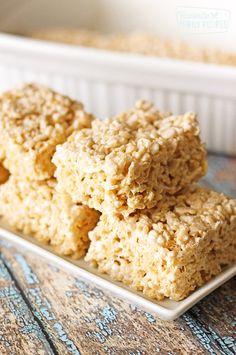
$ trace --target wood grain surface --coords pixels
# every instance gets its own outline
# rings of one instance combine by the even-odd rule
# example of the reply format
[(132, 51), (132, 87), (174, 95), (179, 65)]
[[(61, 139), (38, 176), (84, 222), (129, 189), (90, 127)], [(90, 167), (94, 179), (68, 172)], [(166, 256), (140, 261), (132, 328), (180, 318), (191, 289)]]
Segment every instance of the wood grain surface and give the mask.
[[(22, 355), (55, 354), (118, 355), (165, 354), (169, 355), (182, 354), (236, 354), (236, 279), (232, 279), (224, 285), (200, 302), (176, 321), (163, 321), (152, 315), (147, 313), (107, 292), (50, 264), (43, 259), (0, 240), (0, 354)], [(209, 158), (209, 173), (203, 180), (203, 184), (236, 197), (236, 159), (212, 155)]]

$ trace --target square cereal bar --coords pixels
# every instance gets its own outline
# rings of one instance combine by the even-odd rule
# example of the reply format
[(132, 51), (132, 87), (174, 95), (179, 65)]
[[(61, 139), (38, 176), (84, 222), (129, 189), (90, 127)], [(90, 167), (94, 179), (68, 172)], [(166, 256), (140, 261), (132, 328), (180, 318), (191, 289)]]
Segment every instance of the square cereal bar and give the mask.
[(96, 228), (88, 234), (91, 241), (85, 260), (98, 267), (99, 271), (109, 274), (113, 278), (131, 286), (133, 289), (142, 291), (146, 296), (160, 300), (167, 297), (177, 301), (183, 299), (196, 288), (204, 284), (214, 275), (220, 272), (222, 266), (236, 261), (236, 200), (232, 200), (221, 194), (199, 187), (193, 186), (182, 194), (171, 197), (166, 202), (162, 201), (158, 209), (149, 210), (144, 213), (138, 212), (126, 218), (121, 215), (111, 215), (103, 214)]
[(90, 127), (92, 117), (84, 111), (82, 104), (59, 94), (43, 86), (34, 84), (27, 84), (14, 90), (3, 93), (0, 97), (0, 158), (12, 174), (21, 175), (30, 179), (40, 180), (52, 177), (55, 168), (51, 161), (56, 145), (64, 142), (71, 133), (75, 130), (86, 127)]
[(52, 160), (57, 168), (55, 173), (58, 181), (59, 190), (66, 191), (70, 194), (74, 202), (80, 201), (90, 207), (106, 213), (114, 211), (127, 215), (138, 209), (153, 208), (166, 195), (173, 195), (187, 185), (196, 181), (206, 173), (205, 147), (201, 144), (199, 136), (199, 129), (195, 114), (189, 113), (184, 115), (176, 116), (155, 111), (151, 103), (141, 101), (136, 104), (135, 108), (112, 119), (94, 120), (90, 129), (84, 129), (75, 133), (62, 145), (57, 146), (56, 152)]
[(66, 255), (71, 255), (76, 258), (83, 256), (87, 250), (89, 242), (88, 237), (88, 232), (95, 227), (99, 217), (98, 213), (87, 206), (73, 204), (69, 196), (64, 194), (60, 194), (56, 192), (55, 187), (56, 182), (52, 179), (45, 181), (23, 181), (11, 175), (8, 181), (4, 184), (0, 185), (0, 214), (1, 218), (14, 228), (23, 233), (35, 237), (40, 241), (45, 243), (49, 243), (54, 246), (58, 253)]

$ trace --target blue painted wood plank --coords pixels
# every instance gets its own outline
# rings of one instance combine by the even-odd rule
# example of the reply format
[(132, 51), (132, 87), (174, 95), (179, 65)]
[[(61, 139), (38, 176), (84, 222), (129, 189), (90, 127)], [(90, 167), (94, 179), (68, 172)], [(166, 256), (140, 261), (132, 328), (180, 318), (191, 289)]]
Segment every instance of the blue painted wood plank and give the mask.
[[(37, 320), (44, 325), (45, 329), (50, 337), (51, 342), (58, 353), (66, 353), (76, 355), (80, 355), (81, 353), (79, 349), (66, 331), (63, 325), (55, 312), (51, 303), (47, 297), (44, 293), (41, 287), (41, 283), (37, 275), (32, 269), (23, 254), (17, 252), (12, 255), (17, 264), (18, 271), (21, 271), (21, 277), (19, 277), (18, 273), (14, 271), (15, 269), (9, 259), (5, 258), (5, 262), (10, 270), (14, 273), (18, 281), (22, 283), (22, 276), (25, 282), (23, 285), (23, 292), (25, 296), (31, 303), (32, 311)], [(54, 297), (54, 303), (56, 300)]]
[(204, 349), (192, 335), (190, 330), (184, 323), (165, 322), (121, 300), (91, 284), (68, 273), (33, 256), (13, 247), (8, 246), (3, 249), (10, 268), (14, 270), (14, 274), (34, 308), (34, 312), (43, 324), (59, 353), (66, 354), (75, 347), (83, 354), (150, 354), (155, 353), (158, 348), (164, 353), (170, 353), (177, 354), (182, 347), (186, 354), (190, 346), (197, 354), (205, 354)]
[(0, 254), (0, 299), (1, 311), (0, 316), (1, 320), (0, 337), (0, 346), (1, 354), (18, 354), (20, 350), (22, 354), (34, 354), (49, 354), (53, 355), (54, 353), (41, 328), (35, 319), (31, 311), (12, 277), (7, 268)]
[(236, 352), (235, 326), (236, 314), (236, 305), (235, 301), (236, 297), (236, 278), (234, 278), (225, 285), (221, 287), (196, 305), (189, 311), (181, 317), (190, 328), (194, 336), (198, 338), (203, 347), (207, 350), (209, 354), (219, 354), (234, 355)]
[(217, 191), (222, 192), (228, 195), (236, 198), (236, 158), (231, 158), (223, 156), (210, 154), (208, 157), (208, 172), (206, 176), (201, 180), (202, 184), (208, 186), (213, 189)]

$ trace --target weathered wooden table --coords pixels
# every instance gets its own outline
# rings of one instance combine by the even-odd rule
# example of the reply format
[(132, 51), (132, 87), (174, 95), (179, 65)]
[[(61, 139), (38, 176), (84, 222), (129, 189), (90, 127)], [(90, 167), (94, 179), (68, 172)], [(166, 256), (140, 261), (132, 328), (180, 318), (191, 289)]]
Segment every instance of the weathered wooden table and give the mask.
[[(236, 279), (232, 279), (198, 304), (175, 322), (163, 321), (152, 315), (144, 312), (106, 292), (51, 265), (39, 258), (2, 241), (1, 246), (0, 271), (0, 354), (17, 355), (25, 354), (29, 355), (44, 354), (110, 354), (125, 354), (134, 355), (149, 354), (236, 354)], [(203, 183), (232, 196), (236, 196), (236, 159), (210, 155), (209, 160), (209, 172)]]

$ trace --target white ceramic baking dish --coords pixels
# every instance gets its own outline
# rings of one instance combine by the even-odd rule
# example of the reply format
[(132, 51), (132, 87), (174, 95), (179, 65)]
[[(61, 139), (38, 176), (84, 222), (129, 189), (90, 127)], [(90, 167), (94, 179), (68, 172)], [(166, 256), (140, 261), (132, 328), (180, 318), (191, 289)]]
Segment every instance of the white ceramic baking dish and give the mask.
[[(85, 28), (98, 29), (108, 31), (122, 31), (140, 30), (156, 32), (160, 34), (175, 37), (177, 31), (173, 23), (179, 15), (178, 1), (171, 2), (168, 0), (169, 11), (159, 3), (153, 0), (128, 1), (89, 0), (47, 1), (23, 0), (20, 5), (17, 1), (9, 0), (7, 7), (0, 9), (0, 47), (0, 91), (6, 90), (24, 82), (33, 81), (42, 83), (82, 101), (88, 109), (101, 118), (115, 114), (132, 106), (135, 100), (140, 98), (153, 100), (158, 108), (176, 113), (182, 113), (186, 111), (195, 111), (199, 114), (202, 136), (207, 145), (209, 150), (232, 154), (236, 154), (236, 68), (232, 67), (205, 64), (111, 52), (33, 40), (25, 37), (21, 37), (12, 33), (23, 33), (40, 28), (53, 26), (70, 27), (79, 26)], [(215, 37), (211, 34), (206, 33), (203, 42), (210, 38), (214, 41)], [(199, 42), (199, 37), (191, 37), (195, 42)], [(229, 50), (229, 41), (225, 41), (226, 46)]]

